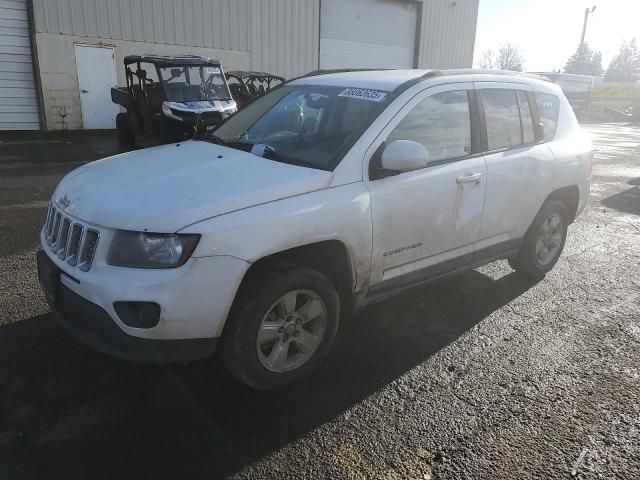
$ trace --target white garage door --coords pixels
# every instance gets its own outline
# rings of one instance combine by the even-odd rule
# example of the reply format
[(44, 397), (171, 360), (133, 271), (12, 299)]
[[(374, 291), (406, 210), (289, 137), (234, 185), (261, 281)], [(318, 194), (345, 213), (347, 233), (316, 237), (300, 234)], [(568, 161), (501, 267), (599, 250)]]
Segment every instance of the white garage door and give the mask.
[(26, 7), (26, 0), (0, 0), (0, 130), (36, 130), (40, 128), (38, 110), (38, 104), (32, 68), (32, 59)]
[(408, 0), (321, 0), (320, 47), (320, 69), (344, 68), (413, 68), (418, 8), (416, 3)]

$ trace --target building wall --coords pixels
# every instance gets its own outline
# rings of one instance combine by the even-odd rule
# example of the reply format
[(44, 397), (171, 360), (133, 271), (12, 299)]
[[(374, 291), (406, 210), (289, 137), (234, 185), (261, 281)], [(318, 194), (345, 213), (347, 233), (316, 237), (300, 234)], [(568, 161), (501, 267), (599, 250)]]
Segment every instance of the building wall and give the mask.
[(82, 129), (82, 120), (74, 48), (77, 43), (115, 46), (118, 83), (125, 84), (123, 61), (124, 56), (131, 54), (193, 54), (219, 59), (226, 70), (239, 69), (264, 70), (290, 78), (317, 68), (318, 62), (319, 22), (319, 0), (56, 0), (33, 0), (35, 32), (46, 117), (47, 129)]
[(435, 68), (439, 69), (456, 68), (472, 68), (479, 0), (424, 0), (420, 39), (418, 43), (418, 68)]
[[(118, 81), (124, 83), (123, 56), (130, 54), (195, 54), (219, 59), (227, 70), (236, 69), (264, 70), (290, 78), (318, 68), (320, 20), (320, 0), (31, 0), (33, 4), (36, 41), (47, 129), (82, 128), (82, 123), (74, 49), (76, 43), (115, 46)], [(445, 68), (470, 67), (472, 63), (479, 0), (423, 0), (421, 26), (416, 55), (419, 68)]]

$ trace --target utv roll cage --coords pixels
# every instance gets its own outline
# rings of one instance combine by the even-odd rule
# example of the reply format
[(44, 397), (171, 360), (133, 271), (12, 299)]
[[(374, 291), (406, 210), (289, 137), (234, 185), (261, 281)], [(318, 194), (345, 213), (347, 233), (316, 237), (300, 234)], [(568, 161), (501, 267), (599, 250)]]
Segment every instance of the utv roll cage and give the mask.
[(283, 77), (265, 72), (251, 71), (230, 71), (225, 73), (228, 84), (233, 97), (236, 101), (239, 109), (245, 106), (256, 98), (263, 95), (274, 88), (286, 82)]

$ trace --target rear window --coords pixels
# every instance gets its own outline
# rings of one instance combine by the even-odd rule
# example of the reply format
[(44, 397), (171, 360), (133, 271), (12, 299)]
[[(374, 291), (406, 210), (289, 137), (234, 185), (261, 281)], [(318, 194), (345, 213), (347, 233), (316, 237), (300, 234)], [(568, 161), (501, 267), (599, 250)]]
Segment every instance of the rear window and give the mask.
[(544, 126), (544, 135), (545, 141), (551, 141), (555, 136), (557, 126), (559, 110), (559, 100), (555, 95), (539, 92), (535, 92), (536, 102), (540, 118)]
[(484, 107), (486, 122), (488, 145), (489, 150), (495, 150), (512, 147), (522, 144), (522, 136), (520, 114), (518, 103), (515, 90), (505, 89), (484, 89), (480, 91)]
[(535, 135), (533, 117), (527, 94), (523, 91), (520, 90), (517, 92), (520, 110), (522, 127), (523, 143), (527, 144), (535, 142)]

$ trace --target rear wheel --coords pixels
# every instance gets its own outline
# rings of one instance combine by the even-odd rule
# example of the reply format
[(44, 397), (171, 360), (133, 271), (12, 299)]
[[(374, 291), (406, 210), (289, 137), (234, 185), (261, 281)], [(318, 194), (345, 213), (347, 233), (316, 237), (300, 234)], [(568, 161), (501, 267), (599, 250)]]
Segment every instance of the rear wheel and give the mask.
[(269, 272), (260, 278), (245, 285), (231, 313), (222, 338), (220, 352), (223, 363), (236, 378), (253, 388), (260, 390), (270, 390), (280, 388), (307, 376), (318, 367), (330, 350), (338, 328), (340, 309), (338, 294), (329, 280), (317, 271), (303, 268), (296, 268), (280, 272)]
[(544, 204), (527, 233), (516, 257), (508, 262), (514, 270), (535, 277), (543, 276), (554, 267), (562, 252), (566, 239), (568, 223), (568, 214), (565, 205), (557, 200), (550, 200)]
[(131, 148), (135, 146), (135, 137), (132, 130), (131, 130), (127, 116), (125, 113), (118, 113), (116, 117), (116, 124), (118, 143), (121, 148), (126, 149)]

